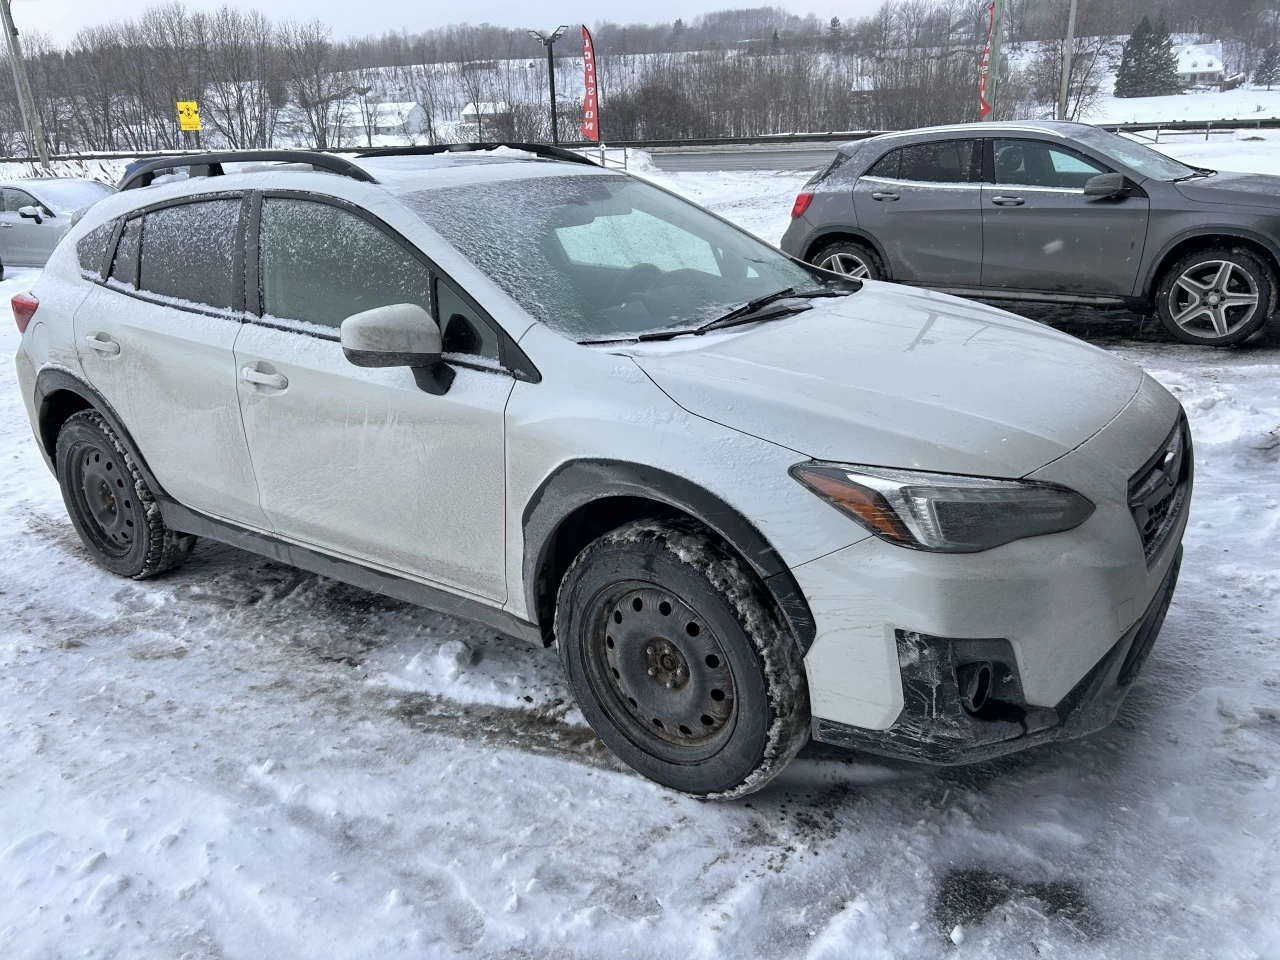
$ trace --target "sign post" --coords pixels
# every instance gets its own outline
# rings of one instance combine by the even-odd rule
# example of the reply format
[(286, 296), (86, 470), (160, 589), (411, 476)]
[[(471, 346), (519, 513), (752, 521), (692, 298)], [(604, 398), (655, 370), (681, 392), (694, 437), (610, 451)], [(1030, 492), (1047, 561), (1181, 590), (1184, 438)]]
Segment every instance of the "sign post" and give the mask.
[(197, 101), (177, 101), (176, 106), (180, 130), (186, 133), (191, 132), (195, 134), (196, 147), (200, 149), (200, 133), (203, 129)]

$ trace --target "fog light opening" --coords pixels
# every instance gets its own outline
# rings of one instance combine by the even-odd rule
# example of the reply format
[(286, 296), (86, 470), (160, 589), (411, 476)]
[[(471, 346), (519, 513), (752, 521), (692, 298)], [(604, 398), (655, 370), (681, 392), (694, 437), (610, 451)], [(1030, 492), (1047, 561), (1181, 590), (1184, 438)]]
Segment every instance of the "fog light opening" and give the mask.
[(993, 671), (990, 661), (981, 661), (960, 665), (956, 672), (962, 707), (971, 715), (978, 715), (987, 704), (991, 694)]

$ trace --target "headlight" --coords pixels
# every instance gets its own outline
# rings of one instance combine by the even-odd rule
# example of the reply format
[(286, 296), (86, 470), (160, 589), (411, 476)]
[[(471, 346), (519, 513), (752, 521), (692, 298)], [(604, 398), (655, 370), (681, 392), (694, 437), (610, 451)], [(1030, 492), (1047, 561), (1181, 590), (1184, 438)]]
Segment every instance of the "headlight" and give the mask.
[(960, 476), (851, 465), (810, 462), (791, 467), (793, 477), (880, 538), (906, 547), (935, 552), (961, 553), (987, 550), (1014, 540), (1069, 530), (1084, 522), (1094, 510), (1094, 504), (1076, 492), (1053, 484)]

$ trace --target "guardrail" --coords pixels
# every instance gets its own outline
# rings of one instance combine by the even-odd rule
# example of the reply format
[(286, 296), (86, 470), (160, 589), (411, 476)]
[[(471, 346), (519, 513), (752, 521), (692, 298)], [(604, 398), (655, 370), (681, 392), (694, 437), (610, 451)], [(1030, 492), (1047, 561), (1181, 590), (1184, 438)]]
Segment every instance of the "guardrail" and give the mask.
[[(803, 145), (817, 143), (845, 142), (869, 138), (893, 131), (881, 130), (855, 130), (762, 135), (750, 137), (696, 138), (677, 140), (643, 140), (609, 141), (606, 147), (652, 149), (702, 147), (767, 146)], [(1157, 142), (1161, 133), (1191, 133), (1204, 131), (1207, 139), (1211, 133), (1247, 129), (1280, 129), (1280, 117), (1248, 119), (1189, 120), (1111, 124), (1094, 124), (1104, 130), (1129, 133), (1155, 132)], [(203, 150), (119, 151), (51, 155), (49, 160), (64, 161), (139, 160), (208, 152)], [(372, 149), (368, 147), (336, 147), (322, 152), (340, 154), (359, 154)], [(36, 157), (0, 157), (0, 163), (39, 163)], [(561, 143), (566, 147), (576, 149), (597, 149), (597, 144), (586, 141)]]

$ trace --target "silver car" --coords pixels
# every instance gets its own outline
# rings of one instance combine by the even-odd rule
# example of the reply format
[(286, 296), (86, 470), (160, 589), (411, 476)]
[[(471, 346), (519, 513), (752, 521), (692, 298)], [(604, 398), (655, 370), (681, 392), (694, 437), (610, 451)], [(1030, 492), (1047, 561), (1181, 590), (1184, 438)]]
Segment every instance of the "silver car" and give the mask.
[(1081, 123), (1020, 121), (970, 124), (905, 131), (847, 144), (798, 196), (781, 247), (794, 256), (850, 276), (889, 280), (983, 298), (1125, 306), (1139, 313), (1157, 313), (1171, 336), (1188, 343), (1223, 346), (1239, 343), (1261, 330), (1275, 309), (1280, 275), (1280, 177), (1195, 168), (1132, 140)]
[(487, 624), (504, 634), (557, 648), (583, 716), (618, 757), (656, 781), (697, 796), (739, 796), (772, 780), (808, 738), (938, 764), (970, 761), (1094, 730), (1112, 719), (1159, 631), (1177, 579), (1192, 487), (1189, 436), (1179, 402), (1140, 369), (1060, 333), (994, 309), (933, 292), (843, 278), (796, 261), (709, 212), (646, 182), (550, 147), (446, 152), (424, 147), (352, 162), (321, 154), (267, 153), (290, 167), (229, 173), (216, 155), (190, 161), (218, 174), (153, 185), (147, 166), (73, 228), (30, 293), (14, 297), (18, 378), (34, 431), (89, 555), (120, 576), (147, 578), (182, 564), (200, 536)]
[(75, 178), (33, 178), (0, 181), (0, 264), (4, 266), (43, 266), (70, 226), (75, 213), (116, 192), (114, 187), (94, 180)]

